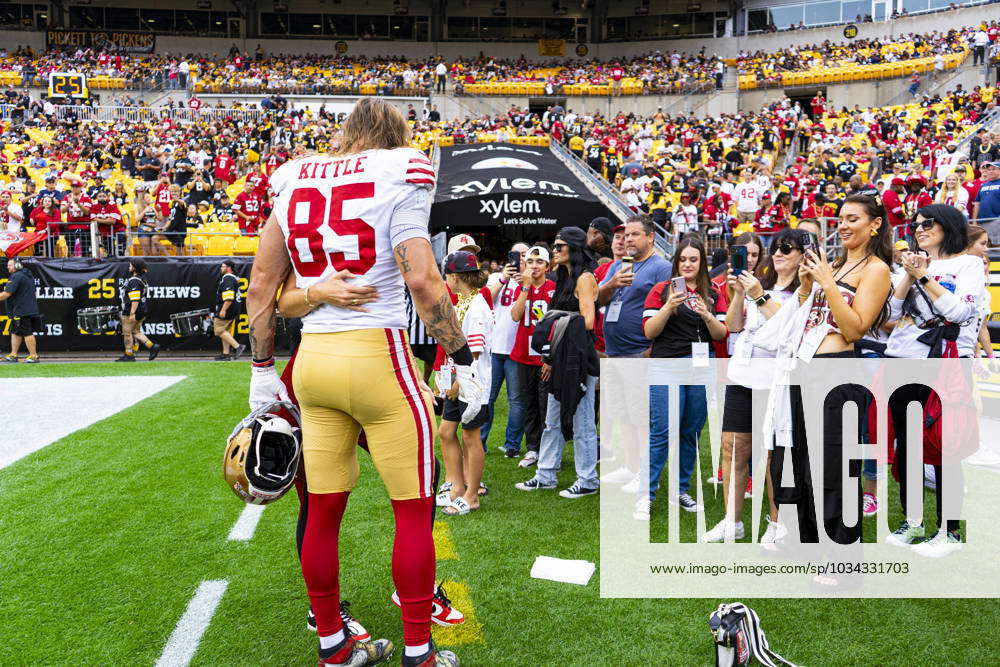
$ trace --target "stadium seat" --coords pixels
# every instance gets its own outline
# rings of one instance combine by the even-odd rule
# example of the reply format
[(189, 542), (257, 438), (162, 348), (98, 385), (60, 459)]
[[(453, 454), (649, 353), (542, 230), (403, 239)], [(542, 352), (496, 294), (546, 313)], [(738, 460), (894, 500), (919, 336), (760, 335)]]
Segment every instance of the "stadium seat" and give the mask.
[(212, 235), (209, 239), (205, 254), (211, 256), (228, 256), (233, 254), (234, 240), (232, 236), (226, 235)]
[(238, 255), (255, 255), (257, 251), (259, 243), (259, 237), (240, 236), (236, 238), (233, 248), (233, 254)]

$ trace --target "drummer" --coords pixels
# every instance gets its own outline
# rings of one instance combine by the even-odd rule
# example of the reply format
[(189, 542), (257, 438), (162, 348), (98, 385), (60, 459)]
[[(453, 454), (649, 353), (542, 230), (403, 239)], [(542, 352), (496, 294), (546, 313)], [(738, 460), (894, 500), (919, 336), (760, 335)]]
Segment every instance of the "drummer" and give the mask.
[(235, 274), (236, 264), (232, 259), (227, 259), (222, 262), (220, 269), (221, 276), (217, 291), (217, 297), (213, 322), (213, 334), (222, 340), (222, 354), (215, 357), (215, 361), (226, 361), (238, 359), (244, 351), (246, 346), (238, 343), (231, 332), (233, 321), (239, 315), (240, 297), (240, 289), (239, 280)]
[(160, 350), (160, 345), (154, 343), (142, 333), (142, 323), (147, 314), (147, 298), (148, 286), (143, 277), (148, 270), (146, 263), (142, 258), (132, 258), (129, 263), (130, 276), (126, 281), (121, 290), (121, 298), (122, 314), (121, 321), (124, 344), (124, 355), (115, 361), (120, 362), (136, 362), (134, 354), (136, 340), (149, 350), (148, 361), (153, 361), (157, 356)]

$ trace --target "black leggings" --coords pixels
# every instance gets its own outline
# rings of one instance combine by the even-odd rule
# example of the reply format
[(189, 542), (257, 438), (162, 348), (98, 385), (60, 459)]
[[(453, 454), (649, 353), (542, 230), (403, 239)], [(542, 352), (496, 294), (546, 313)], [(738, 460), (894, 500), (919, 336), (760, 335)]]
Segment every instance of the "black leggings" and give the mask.
[[(823, 459), (823, 471), (824, 529), (831, 540), (844, 545), (860, 542), (862, 537), (862, 493), (857, 493), (857, 519), (854, 526), (846, 526), (841, 512), (844, 484), (841, 473), (843, 432), (842, 412), (848, 402), (855, 402), (862, 411), (867, 404), (866, 393), (863, 388), (856, 385), (842, 385), (833, 390), (826, 398), (823, 408), (824, 432), (822, 453)], [(789, 449), (777, 446), (772, 453), (771, 470), (776, 505), (791, 504), (796, 506), (800, 533), (799, 538), (802, 543), (815, 543), (819, 541), (814, 492), (811, 477), (801, 389), (793, 385), (790, 389), (792, 416), (792, 439), (794, 446)], [(792, 456), (794, 486), (781, 484), (785, 455)], [(844, 353), (818, 354), (814, 358), (854, 357), (854, 351)], [(855, 478), (855, 484), (860, 486), (861, 466), (859, 461), (856, 469), (848, 472)], [(858, 442), (862, 441), (859, 431)]]
[(541, 380), (541, 367), (526, 364), (518, 363), (518, 369), (521, 393), (524, 409), (524, 436), (527, 451), (540, 452), (540, 439), (545, 423), (547, 407), (549, 383)]
[[(906, 419), (907, 406), (915, 401), (925, 406), (932, 390), (923, 385), (908, 385), (898, 389), (893, 393), (890, 405), (896, 439), (895, 455), (899, 474), (899, 495), (904, 517), (907, 515), (907, 475), (906, 458), (907, 444)], [(934, 466), (936, 483), (935, 487), (936, 515), (938, 526), (942, 526), (942, 465)], [(964, 478), (961, 465), (956, 465), (955, 484), (964, 485)], [(959, 532), (960, 520), (948, 520), (947, 531)], [(923, 485), (923, 473), (917, 477)]]

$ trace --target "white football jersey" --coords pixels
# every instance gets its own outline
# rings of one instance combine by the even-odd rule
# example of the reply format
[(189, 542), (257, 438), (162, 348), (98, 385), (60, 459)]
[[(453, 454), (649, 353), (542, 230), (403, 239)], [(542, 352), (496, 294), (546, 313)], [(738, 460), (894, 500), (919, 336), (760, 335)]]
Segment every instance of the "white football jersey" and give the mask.
[(345, 268), (355, 275), (352, 284), (374, 286), (378, 291), (378, 300), (366, 305), (367, 313), (324, 304), (303, 318), (303, 333), (323, 333), (372, 328), (407, 329), (408, 323), (404, 294), (404, 284), (392, 250), (402, 242), (415, 237), (428, 239), (428, 221), (435, 177), (431, 162), (423, 153), (410, 147), (389, 150), (371, 150), (349, 156), (312, 155), (287, 162), (277, 169), (271, 177), (271, 187), (275, 194), (274, 213), (284, 237), (299, 288), (306, 288)]

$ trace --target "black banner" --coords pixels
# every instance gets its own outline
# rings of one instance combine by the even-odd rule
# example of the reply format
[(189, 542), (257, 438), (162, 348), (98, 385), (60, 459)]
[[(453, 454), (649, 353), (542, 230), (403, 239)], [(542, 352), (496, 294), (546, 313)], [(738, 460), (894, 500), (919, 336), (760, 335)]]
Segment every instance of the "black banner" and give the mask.
[(437, 188), (429, 226), (435, 231), (443, 228), (488, 227), (500, 230), (520, 229), (534, 237), (552, 237), (558, 228), (569, 225), (586, 227), (593, 218), (600, 216), (611, 217), (609, 211), (587, 187), (546, 147), (523, 146), (500, 143), (454, 145), (441, 148)]
[(46, 34), (46, 49), (69, 47), (76, 48), (106, 49), (110, 51), (123, 50), (130, 53), (153, 53), (155, 49), (155, 34), (143, 32), (88, 30), (75, 30), (47, 29)]
[[(91, 334), (81, 333), (77, 325), (77, 312), (82, 309), (109, 306), (120, 307), (120, 290), (128, 276), (128, 259), (103, 261), (85, 258), (26, 260), (23, 267), (34, 277), (43, 326), (36, 334), (39, 349), (43, 351), (116, 351), (122, 348), (121, 333)], [(214, 309), (220, 276), (220, 257), (171, 258), (146, 258), (149, 271), (144, 277), (149, 286), (147, 298), (148, 314), (142, 327), (145, 334), (165, 349), (206, 350), (221, 350), (220, 341), (209, 334), (181, 337), (175, 336), (169, 315), (203, 309)], [(253, 258), (234, 258), (244, 299)], [(234, 336), (242, 343), (247, 343), (247, 318), (243, 308), (236, 323)], [(11, 323), (5, 311), (0, 317), (0, 334), (9, 335)], [(8, 277), (4, 266), (0, 273), (0, 290)]]

